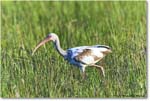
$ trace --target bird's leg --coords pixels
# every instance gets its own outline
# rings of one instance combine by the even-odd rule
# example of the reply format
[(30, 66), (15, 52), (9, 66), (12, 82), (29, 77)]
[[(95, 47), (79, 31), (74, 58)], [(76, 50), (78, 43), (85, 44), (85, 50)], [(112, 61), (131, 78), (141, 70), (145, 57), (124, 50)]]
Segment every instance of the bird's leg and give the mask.
[(86, 77), (86, 73), (84, 72), (82, 72), (82, 79), (84, 80)]
[(80, 70), (81, 70), (82, 75), (82, 79), (85, 79), (86, 78), (85, 67), (86, 66), (82, 66)]
[(105, 77), (105, 75), (104, 68), (101, 66), (93, 64), (93, 65), (90, 66), (94, 66), (100, 68), (104, 77)]

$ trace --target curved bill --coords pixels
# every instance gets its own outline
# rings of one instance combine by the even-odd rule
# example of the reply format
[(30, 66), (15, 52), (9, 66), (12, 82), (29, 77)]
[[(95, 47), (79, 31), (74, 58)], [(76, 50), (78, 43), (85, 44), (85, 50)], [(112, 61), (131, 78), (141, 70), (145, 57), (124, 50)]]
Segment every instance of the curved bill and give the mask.
[(43, 45), (47, 42), (51, 40), (51, 37), (46, 37), (43, 41), (39, 42), (39, 43), (34, 49), (32, 53), (32, 57), (33, 56), (35, 52), (39, 47)]

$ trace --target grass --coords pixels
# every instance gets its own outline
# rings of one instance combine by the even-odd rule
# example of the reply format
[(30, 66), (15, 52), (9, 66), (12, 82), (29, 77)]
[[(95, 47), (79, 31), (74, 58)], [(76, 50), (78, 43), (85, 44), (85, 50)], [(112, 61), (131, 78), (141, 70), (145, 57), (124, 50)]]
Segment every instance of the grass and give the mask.
[[(6, 98), (115, 98), (138, 97), (147, 98), (147, 85), (146, 52), (146, 6), (147, 6), (146, 2), (97, 2), (99, 1), (91, 2), (88, 1), (84, 2), (47, 2), (49, 1), (41, 2), (18, 2), (2, 1), (1, 4), (1, 97)], [(56, 51), (51, 43), (48, 43), (37, 51), (34, 56), (31, 56), (32, 51), (36, 44), (44, 38), (50, 32), (57, 33), (60, 39), (61, 46), (65, 49), (77, 46), (101, 44), (109, 45), (112, 49), (113, 53), (106, 56), (100, 63), (104, 66), (106, 74), (105, 78), (102, 77), (97, 70), (89, 67), (86, 70), (88, 77), (86, 80), (82, 80), (79, 69), (67, 63)]]

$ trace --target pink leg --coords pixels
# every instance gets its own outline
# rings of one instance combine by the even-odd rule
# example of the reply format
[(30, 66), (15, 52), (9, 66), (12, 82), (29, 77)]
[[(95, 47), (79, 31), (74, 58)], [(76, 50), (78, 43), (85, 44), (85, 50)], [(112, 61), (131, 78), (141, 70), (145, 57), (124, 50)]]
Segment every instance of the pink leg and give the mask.
[(105, 77), (105, 75), (104, 68), (101, 66), (93, 64), (93, 65), (90, 66), (94, 66), (100, 68), (104, 77)]
[(82, 79), (85, 79), (86, 78), (85, 67), (86, 66), (82, 66), (81, 69), (82, 75)]

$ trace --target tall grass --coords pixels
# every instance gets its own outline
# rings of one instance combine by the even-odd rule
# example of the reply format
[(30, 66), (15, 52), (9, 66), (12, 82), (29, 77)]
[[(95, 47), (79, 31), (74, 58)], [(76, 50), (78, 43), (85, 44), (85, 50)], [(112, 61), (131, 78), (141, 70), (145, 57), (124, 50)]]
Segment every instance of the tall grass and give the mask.
[[(2, 1), (1, 8), (1, 54), (1, 85), (2, 97), (7, 98), (14, 98), (18, 97), (25, 98), (93, 98), (103, 98), (146, 97), (147, 95), (147, 84), (146, 77), (147, 76), (146, 65), (146, 2), (101, 2), (97, 1), (93, 2), (88, 1), (84, 2), (68, 2), (50, 2), (46, 1), (32, 2), (14, 2)], [(104, 66), (106, 74), (105, 78), (95, 69), (91, 67), (87, 67), (86, 71), (88, 76), (86, 80), (82, 80), (79, 69), (67, 63), (56, 51), (51, 43), (48, 43), (37, 51), (34, 56), (31, 56), (32, 50), (38, 42), (42, 40), (50, 32), (57, 33), (60, 39), (61, 46), (65, 49), (77, 46), (101, 44), (109, 45), (112, 49), (113, 53), (106, 56), (100, 64)]]

